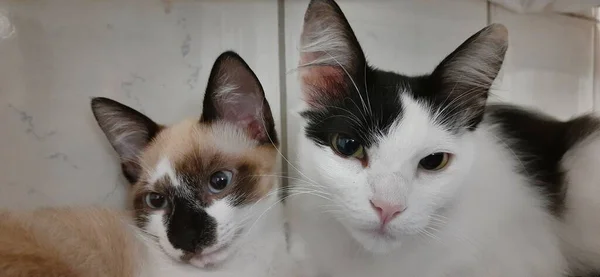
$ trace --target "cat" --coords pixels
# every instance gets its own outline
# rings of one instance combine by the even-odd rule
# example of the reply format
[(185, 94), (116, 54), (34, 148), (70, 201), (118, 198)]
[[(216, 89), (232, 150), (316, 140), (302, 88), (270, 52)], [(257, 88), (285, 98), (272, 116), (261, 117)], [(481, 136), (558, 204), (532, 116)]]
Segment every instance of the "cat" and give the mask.
[(132, 205), (137, 226), (156, 241), (165, 254), (178, 261), (206, 269), (202, 276), (289, 276), (283, 212), (278, 196), (279, 187), (276, 172), (278, 153), (278, 139), (271, 110), (259, 80), (242, 58), (229, 50), (218, 57), (210, 74), (200, 119), (189, 119), (169, 127), (158, 124), (139, 112), (112, 100), (104, 98), (95, 98), (92, 102), (92, 109), (100, 127), (119, 156), (123, 173), (131, 184)]
[(591, 276), (600, 266), (600, 172), (600, 121), (589, 114), (566, 121), (561, 121), (537, 112), (505, 104), (487, 104), (488, 93), (502, 65), (508, 43), (508, 31), (502, 24), (491, 24), (472, 36), (444, 59), (430, 74), (412, 77), (378, 69), (368, 64), (360, 45), (341, 9), (333, 0), (312, 0), (306, 10), (300, 44), (299, 78), (303, 97), (301, 116), (303, 125), (297, 148), (299, 180), (291, 184), (287, 199), (294, 252), (304, 255), (308, 276), (317, 276), (488, 277), (528, 277)]
[(128, 217), (104, 209), (63, 208), (30, 212), (0, 212), (0, 276), (223, 276), (291, 276), (292, 265), (288, 258), (282, 210), (278, 195), (278, 180), (275, 174), (278, 156), (278, 140), (271, 111), (259, 80), (241, 57), (229, 50), (218, 57), (211, 71), (204, 99), (201, 117), (182, 121), (171, 126), (161, 125), (131, 108), (107, 98), (94, 98), (91, 102), (93, 113), (100, 127), (119, 156), (123, 173), (130, 183), (130, 205), (133, 209)]

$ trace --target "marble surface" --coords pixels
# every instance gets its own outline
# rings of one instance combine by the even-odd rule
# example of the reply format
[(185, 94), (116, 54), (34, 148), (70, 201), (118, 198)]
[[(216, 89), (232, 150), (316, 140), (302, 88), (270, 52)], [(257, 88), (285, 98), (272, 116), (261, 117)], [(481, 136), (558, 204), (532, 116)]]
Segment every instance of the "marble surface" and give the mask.
[(172, 123), (187, 117), (200, 116), (201, 101), (210, 69), (217, 56), (224, 50), (231, 49), (238, 51), (255, 71), (262, 82), (275, 117), (279, 120), (279, 76), (277, 47), (277, 7), (274, 1), (231, 1), (226, 3), (214, 1), (82, 0), (38, 0), (18, 1), (0, 0), (0, 9), (14, 28), (14, 33), (0, 39), (0, 169), (0, 207), (26, 208), (44, 205), (66, 205), (94, 203), (119, 207), (125, 204), (126, 180), (121, 176), (116, 155), (94, 121), (89, 105), (90, 97), (103, 96), (113, 98), (145, 113), (158, 122)]
[[(300, 92), (294, 69), (298, 61), (297, 47), (303, 15), (309, 0), (284, 0), (283, 14), (278, 15), (278, 1), (274, 0), (18, 0), (0, 0), (0, 207), (27, 208), (45, 205), (95, 204), (124, 207), (127, 185), (120, 173), (117, 157), (93, 119), (89, 105), (92, 96), (110, 97), (144, 112), (158, 122), (171, 123), (186, 117), (197, 117), (201, 111), (201, 100), (212, 63), (221, 51), (232, 49), (238, 51), (253, 68), (262, 82), (280, 130), (281, 110), (288, 132), (281, 137), (287, 141), (289, 161), (295, 165), (294, 143), (300, 130), (296, 112), (300, 102)], [(518, 15), (480, 0), (405, 0), (401, 1), (375, 0), (366, 5), (358, 0), (339, 0), (371, 62), (382, 68), (412, 74), (428, 72), (466, 38), (490, 22), (503, 22), (510, 30), (510, 47), (506, 62), (494, 90), (493, 101), (509, 101), (539, 108), (563, 118), (600, 108), (600, 73), (594, 70), (600, 62), (593, 49), (599, 46), (597, 25), (592, 21), (558, 15)], [(284, 83), (280, 84), (280, 73), (284, 76)], [(281, 35), (285, 45), (278, 45)]]
[(509, 46), (502, 76), (498, 81), (494, 94), (493, 100), (514, 102), (539, 109), (561, 118), (566, 119), (574, 115), (594, 111), (594, 33), (597, 26), (593, 21), (559, 15), (530, 15), (516, 14), (497, 6), (492, 6), (490, 15), (491, 21), (503, 23), (509, 29)]

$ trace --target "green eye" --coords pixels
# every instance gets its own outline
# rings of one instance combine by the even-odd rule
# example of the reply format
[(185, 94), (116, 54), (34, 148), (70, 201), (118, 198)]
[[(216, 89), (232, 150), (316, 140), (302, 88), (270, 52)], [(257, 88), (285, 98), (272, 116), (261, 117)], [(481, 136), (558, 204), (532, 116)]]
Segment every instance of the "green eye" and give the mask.
[(335, 134), (331, 136), (331, 142), (330, 140), (331, 147), (335, 152), (342, 156), (347, 157), (353, 157), (361, 160), (365, 156), (363, 144), (358, 140), (349, 136), (342, 134)]

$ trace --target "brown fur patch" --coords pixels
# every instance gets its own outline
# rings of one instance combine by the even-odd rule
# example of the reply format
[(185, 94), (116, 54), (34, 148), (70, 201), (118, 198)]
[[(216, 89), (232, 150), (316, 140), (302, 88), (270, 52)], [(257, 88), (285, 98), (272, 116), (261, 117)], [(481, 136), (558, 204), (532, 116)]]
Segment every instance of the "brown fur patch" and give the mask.
[[(258, 144), (237, 128), (222, 122), (204, 124), (195, 119), (190, 119), (162, 130), (145, 150), (140, 161), (144, 170), (140, 179), (132, 188), (131, 198), (135, 208), (138, 226), (145, 225), (147, 215), (150, 211), (144, 202), (144, 195), (151, 191), (165, 194), (168, 198), (169, 191), (173, 189), (172, 179), (160, 177), (156, 182), (151, 183), (154, 172), (161, 159), (168, 159), (177, 177), (194, 195), (200, 205), (207, 206), (214, 200), (230, 196), (235, 198), (234, 204), (241, 205), (256, 202), (267, 194), (274, 188), (277, 178), (273, 175), (276, 165), (277, 150), (273, 145)], [(216, 171), (227, 170), (234, 172), (232, 183), (224, 190), (217, 194), (209, 194), (208, 187), (210, 178)]]
[(138, 263), (138, 241), (126, 221), (126, 216), (105, 209), (89, 208), (68, 209), (64, 207), (55, 209), (43, 209), (30, 212), (0, 212), (0, 276), (18, 277), (23, 276), (71, 277), (80, 276), (90, 277), (101, 276), (134, 276)]

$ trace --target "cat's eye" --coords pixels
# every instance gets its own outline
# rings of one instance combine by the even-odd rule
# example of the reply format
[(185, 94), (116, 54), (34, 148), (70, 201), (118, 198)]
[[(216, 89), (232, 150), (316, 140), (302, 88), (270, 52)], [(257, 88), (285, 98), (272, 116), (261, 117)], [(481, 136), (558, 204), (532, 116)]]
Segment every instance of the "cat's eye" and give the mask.
[(230, 171), (222, 170), (224, 171), (219, 171), (214, 173), (210, 178), (209, 183), (209, 191), (214, 194), (220, 193), (222, 191), (231, 183), (233, 175), (234, 174)]
[(349, 136), (342, 134), (335, 134), (331, 136), (330, 144), (333, 150), (340, 155), (346, 157), (353, 157), (359, 159), (363, 159), (365, 155), (364, 148), (362, 144), (359, 140)]
[(449, 163), (450, 159), (450, 154), (448, 153), (442, 152), (438, 152), (429, 155), (423, 158), (419, 161), (419, 166), (424, 169), (430, 171), (438, 171), (445, 168)]
[(166, 197), (158, 193), (153, 192), (149, 192), (151, 193), (147, 193), (144, 197), (144, 200), (147, 206), (153, 209), (162, 209), (166, 207), (168, 203)]

